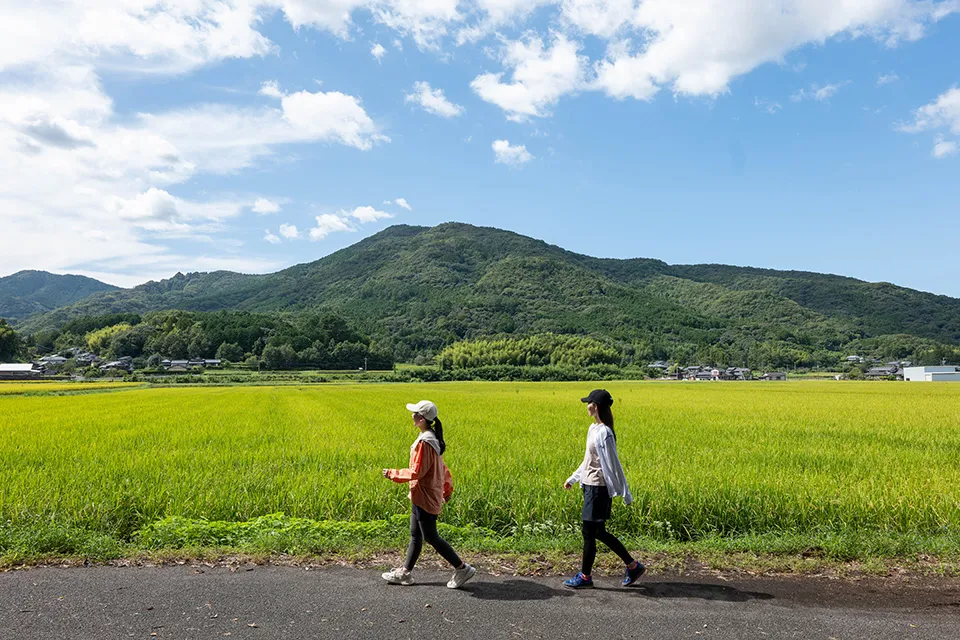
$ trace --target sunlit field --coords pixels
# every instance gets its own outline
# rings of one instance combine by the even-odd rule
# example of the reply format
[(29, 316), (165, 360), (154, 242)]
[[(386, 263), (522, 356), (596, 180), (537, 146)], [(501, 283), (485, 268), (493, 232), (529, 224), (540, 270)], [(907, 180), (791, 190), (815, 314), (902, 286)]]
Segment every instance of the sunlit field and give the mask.
[(142, 383), (130, 382), (85, 382), (79, 383), (75, 382), (17, 381), (0, 381), (0, 395), (36, 394), (51, 393), (61, 393), (128, 388), (142, 386)]
[[(279, 512), (298, 521), (402, 522), (409, 508), (405, 489), (380, 477), (381, 468), (405, 466), (416, 431), (403, 404), (426, 398), (438, 403), (449, 449), (445, 458), (454, 475), (455, 493), (440, 520), (456, 527), (478, 526), (489, 539), (508, 539), (526, 532), (572, 537), (579, 519), (579, 491), (563, 491), (562, 482), (581, 462), (588, 418), (579, 399), (593, 387), (582, 383), (472, 383), (140, 389), (66, 396), (2, 395), (0, 407), (0, 554), (14, 550), (82, 553), (84, 535), (125, 545), (146, 545), (152, 523), (245, 522)], [(681, 543), (706, 539), (751, 541), (784, 538), (859, 540), (876, 536), (887, 545), (863, 553), (937, 552), (960, 535), (960, 385), (885, 383), (714, 383), (610, 382), (620, 455), (636, 502), (628, 508), (616, 500), (611, 527), (634, 539)], [(51, 542), (47, 530), (71, 531)]]

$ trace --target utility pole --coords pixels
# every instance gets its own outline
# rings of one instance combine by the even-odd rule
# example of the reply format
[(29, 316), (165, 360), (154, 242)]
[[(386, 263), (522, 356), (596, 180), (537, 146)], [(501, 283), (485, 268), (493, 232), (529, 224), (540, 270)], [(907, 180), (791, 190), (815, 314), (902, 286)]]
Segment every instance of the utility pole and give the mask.
[(367, 370), (367, 358), (365, 355), (364, 360), (364, 372), (368, 371)]

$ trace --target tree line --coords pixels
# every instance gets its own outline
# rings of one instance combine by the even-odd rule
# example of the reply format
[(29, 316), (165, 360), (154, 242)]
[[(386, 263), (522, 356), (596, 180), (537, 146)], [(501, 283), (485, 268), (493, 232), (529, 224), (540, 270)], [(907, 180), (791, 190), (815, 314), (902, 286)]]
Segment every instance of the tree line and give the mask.
[(617, 338), (595, 333), (586, 335), (549, 332), (524, 335), (503, 334), (467, 339), (453, 339), (435, 352), (430, 344), (413, 351), (392, 339), (366, 335), (351, 321), (334, 312), (256, 313), (238, 311), (192, 312), (173, 310), (142, 314), (128, 313), (80, 317), (55, 330), (46, 330), (23, 336), (0, 318), (0, 360), (28, 359), (57, 352), (87, 350), (110, 360), (127, 356), (143, 367), (157, 367), (161, 359), (215, 358), (265, 369), (315, 368), (320, 369), (389, 369), (399, 360), (448, 370), (503, 366), (514, 367), (557, 367), (570, 370), (600, 365), (643, 368), (650, 362), (661, 360), (681, 365), (738, 366), (756, 370), (803, 369), (847, 370), (853, 365), (846, 362), (847, 355), (861, 355), (886, 361), (909, 361), (918, 366), (960, 362), (960, 347), (906, 334), (871, 337), (847, 336), (833, 340), (811, 339), (805, 332), (785, 330), (771, 332), (769, 327), (753, 336), (739, 330), (695, 337), (684, 331), (650, 331), (638, 338)]
[(145, 367), (156, 367), (163, 357), (174, 360), (201, 358), (217, 359), (270, 369), (306, 368), (329, 369), (354, 369), (366, 366), (372, 369), (392, 369), (394, 360), (392, 354), (361, 333), (344, 318), (332, 313), (266, 314), (235, 311), (195, 312), (174, 310), (137, 314), (111, 314), (79, 318), (68, 323), (59, 330), (42, 331), (28, 336), (24, 342), (26, 350), (38, 355), (59, 352), (85, 350), (107, 359), (130, 357)]

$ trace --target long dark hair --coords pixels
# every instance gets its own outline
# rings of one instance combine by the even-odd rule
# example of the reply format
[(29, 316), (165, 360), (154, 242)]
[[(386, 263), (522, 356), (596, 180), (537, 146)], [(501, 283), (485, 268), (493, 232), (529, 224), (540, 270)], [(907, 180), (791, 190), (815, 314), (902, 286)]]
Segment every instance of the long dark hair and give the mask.
[(614, 429), (614, 418), (612, 412), (611, 407), (605, 405), (597, 404), (597, 414), (602, 423), (610, 428), (616, 441), (616, 435)]
[(446, 444), (443, 435), (443, 429), (442, 424), (438, 416), (432, 423), (429, 423), (429, 428), (434, 432), (438, 439), (440, 444), (440, 453), (441, 455), (445, 452), (446, 448)]

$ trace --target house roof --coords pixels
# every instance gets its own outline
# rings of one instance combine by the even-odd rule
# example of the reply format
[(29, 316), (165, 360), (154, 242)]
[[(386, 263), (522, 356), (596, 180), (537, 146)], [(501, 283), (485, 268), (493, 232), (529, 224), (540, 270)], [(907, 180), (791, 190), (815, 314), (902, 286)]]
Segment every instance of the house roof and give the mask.
[(10, 363), (8, 364), (0, 364), (0, 372), (29, 372), (34, 370), (34, 365), (31, 363), (19, 364), (21, 363)]

